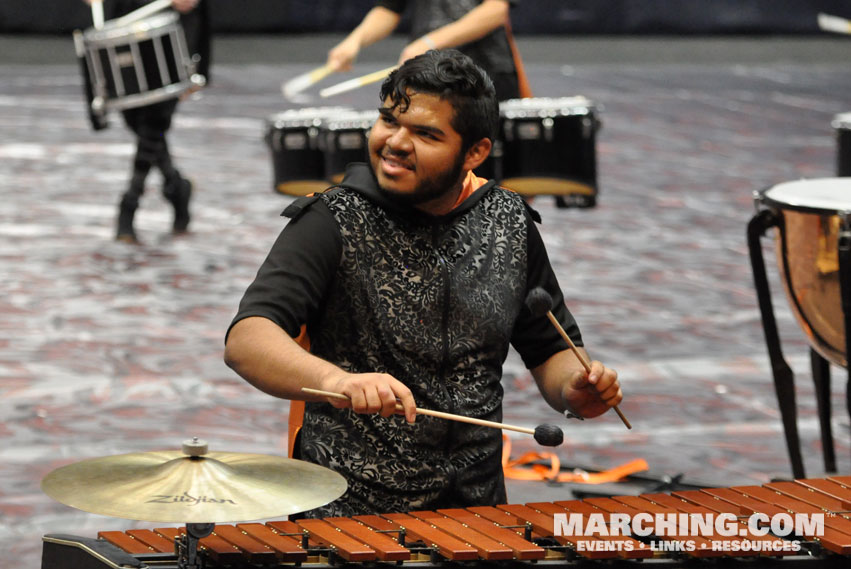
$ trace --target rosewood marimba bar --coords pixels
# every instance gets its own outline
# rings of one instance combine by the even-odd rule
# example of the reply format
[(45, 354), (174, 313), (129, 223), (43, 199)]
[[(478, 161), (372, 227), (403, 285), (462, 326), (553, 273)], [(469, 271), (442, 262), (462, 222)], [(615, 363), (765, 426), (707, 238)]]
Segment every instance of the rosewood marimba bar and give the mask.
[[(206, 567), (258, 568), (408, 565), (415, 567), (460, 566), (507, 566), (577, 567), (598, 561), (607, 566), (724, 567), (779, 567), (846, 568), (851, 566), (851, 475), (821, 479), (806, 479), (755, 486), (746, 486), (630, 496), (427, 511), (336, 518), (216, 525), (212, 534), (200, 540), (199, 548)], [(44, 535), (42, 569), (171, 569), (178, 566), (174, 543), (186, 528), (158, 528), (153, 530), (101, 531), (96, 540), (59, 534)], [(740, 529), (736, 537), (709, 530), (698, 535), (665, 531), (649, 522), (650, 535), (640, 538), (622, 535), (557, 535), (556, 516), (573, 514), (634, 517), (639, 514), (663, 514), (735, 515)], [(824, 526), (817, 533), (811, 528), (793, 536), (757, 535), (748, 530), (747, 521), (756, 512), (767, 515), (823, 514)], [(751, 544), (746, 550), (737, 545), (744, 541)]]

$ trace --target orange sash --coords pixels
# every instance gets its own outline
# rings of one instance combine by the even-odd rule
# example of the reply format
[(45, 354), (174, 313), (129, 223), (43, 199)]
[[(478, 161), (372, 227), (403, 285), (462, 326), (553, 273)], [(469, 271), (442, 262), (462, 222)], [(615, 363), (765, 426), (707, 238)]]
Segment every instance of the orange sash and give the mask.
[(516, 45), (511, 27), (510, 18), (506, 18), (505, 28), (508, 41), (512, 54), (517, 75), (519, 93), (521, 98), (531, 98), (533, 96), (519, 51)]
[(586, 471), (560, 472), (561, 467), (559, 458), (555, 453), (547, 452), (528, 452), (516, 459), (511, 459), (511, 442), (507, 436), (503, 434), (503, 454), (502, 461), (504, 474), (507, 479), (598, 484), (616, 482), (633, 473), (648, 470), (649, 466), (644, 459), (636, 459), (611, 469), (595, 473)]

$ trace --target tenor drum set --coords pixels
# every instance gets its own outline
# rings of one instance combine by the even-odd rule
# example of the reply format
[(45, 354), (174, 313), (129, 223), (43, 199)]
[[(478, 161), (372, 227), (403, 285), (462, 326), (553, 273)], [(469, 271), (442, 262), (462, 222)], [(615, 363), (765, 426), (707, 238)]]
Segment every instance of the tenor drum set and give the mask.
[(270, 116), (266, 121), (265, 140), (271, 152), (275, 190), (283, 194), (300, 196), (324, 190), (331, 184), (340, 183), (345, 167), (350, 162), (362, 162), (367, 160), (367, 142), (369, 131), (378, 116), (378, 111), (360, 111), (347, 107), (310, 107), (290, 110)]
[[(597, 197), (596, 134), (600, 127), (599, 110), (593, 102), (583, 97), (516, 99), (500, 103), (500, 129), (491, 155), (475, 173), (481, 177), (496, 180), (502, 185), (524, 195), (556, 195), (564, 197), (567, 206), (593, 207)], [(343, 107), (317, 107), (290, 110), (270, 116), (266, 122), (265, 139), (271, 153), (274, 183), (273, 188), (280, 193), (299, 196), (323, 190), (330, 185), (340, 183), (346, 163), (368, 161), (367, 142), (370, 128), (378, 116), (377, 111), (361, 111)]]

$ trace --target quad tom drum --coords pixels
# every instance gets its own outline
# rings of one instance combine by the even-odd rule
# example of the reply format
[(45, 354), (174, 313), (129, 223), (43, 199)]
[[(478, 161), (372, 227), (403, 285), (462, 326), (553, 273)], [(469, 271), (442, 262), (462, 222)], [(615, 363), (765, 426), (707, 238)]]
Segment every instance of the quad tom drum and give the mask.
[(368, 161), (368, 139), (370, 130), (379, 116), (377, 109), (367, 111), (354, 111), (338, 115), (324, 122), (322, 126), (322, 148), (324, 159), (324, 167), (327, 180), (332, 183), (337, 184), (342, 180), (347, 164), (354, 162), (363, 162)]
[(562, 97), (558, 98), (532, 98), (507, 100), (500, 104), (501, 134), (495, 158), (500, 161), (495, 169), (501, 176), (501, 184), (524, 195), (561, 195), (574, 206), (586, 207), (595, 205), (597, 192), (596, 134), (600, 126), (595, 105), (584, 97)]
[(266, 122), (266, 134), (265, 138), (271, 152), (274, 178), (274, 189), (283, 194), (300, 196), (323, 190), (328, 187), (328, 178), (325, 174), (324, 156), (320, 143), (320, 137), (324, 121), (351, 111), (348, 107), (310, 107), (289, 110), (270, 116)]

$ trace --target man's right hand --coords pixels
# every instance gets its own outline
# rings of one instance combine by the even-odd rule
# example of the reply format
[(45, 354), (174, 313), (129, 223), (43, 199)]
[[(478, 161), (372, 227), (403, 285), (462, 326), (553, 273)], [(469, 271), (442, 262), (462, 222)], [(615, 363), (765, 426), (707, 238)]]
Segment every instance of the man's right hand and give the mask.
[(328, 52), (327, 64), (333, 71), (338, 72), (347, 71), (351, 70), (353, 64), (360, 50), (360, 46), (358, 40), (352, 37), (348, 37), (338, 44)]
[[(172, 6), (178, 11), (182, 13), (189, 12), (197, 6), (199, 0), (172, 0)], [(86, 3), (90, 5), (95, 1), (101, 2), (104, 0), (82, 0)]]
[(396, 407), (398, 403), (403, 407), (405, 418), (410, 424), (416, 420), (416, 404), (409, 388), (389, 374), (375, 373), (350, 374), (345, 372), (341, 375), (336, 375), (323, 381), (321, 389), (325, 391), (340, 393), (349, 397), (349, 402), (341, 399), (329, 398), (329, 403), (338, 408), (350, 408), (357, 413), (378, 413), (386, 418), (398, 412)]

